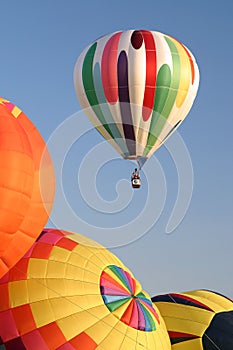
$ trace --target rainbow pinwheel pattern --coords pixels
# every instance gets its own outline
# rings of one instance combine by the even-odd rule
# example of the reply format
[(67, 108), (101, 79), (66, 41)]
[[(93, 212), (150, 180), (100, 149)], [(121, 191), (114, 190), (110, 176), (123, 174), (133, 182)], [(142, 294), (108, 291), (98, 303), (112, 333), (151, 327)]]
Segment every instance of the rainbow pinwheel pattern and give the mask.
[(124, 323), (133, 328), (143, 331), (149, 332), (156, 329), (156, 319), (158, 324), (160, 322), (159, 317), (154, 309), (150, 298), (145, 295), (137, 281), (132, 277), (130, 273), (115, 265), (110, 265), (102, 272), (100, 280), (100, 288), (102, 297), (107, 308), (118, 318)]

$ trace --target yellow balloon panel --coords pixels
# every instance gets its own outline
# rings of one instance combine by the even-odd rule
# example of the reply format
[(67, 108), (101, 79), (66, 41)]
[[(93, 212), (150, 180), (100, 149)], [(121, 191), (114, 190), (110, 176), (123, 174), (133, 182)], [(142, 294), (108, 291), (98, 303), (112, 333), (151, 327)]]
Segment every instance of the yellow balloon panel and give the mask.
[(215, 292), (204, 290), (195, 290), (190, 292), (178, 293), (174, 293), (152, 297), (153, 304), (157, 306), (162, 316), (169, 334), (173, 350), (211, 350), (215, 349), (228, 350), (232, 350), (233, 338), (233, 302), (228, 298)]

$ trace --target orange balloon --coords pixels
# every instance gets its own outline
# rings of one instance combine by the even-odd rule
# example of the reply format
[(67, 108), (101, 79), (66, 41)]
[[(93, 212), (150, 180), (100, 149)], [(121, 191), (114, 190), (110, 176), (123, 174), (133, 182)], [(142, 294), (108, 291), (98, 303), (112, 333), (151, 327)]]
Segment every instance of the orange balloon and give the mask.
[(55, 185), (55, 180), (52, 162), (46, 145), (40, 134), (34, 125), (20, 109), (12, 103), (0, 97), (0, 199), (0, 278), (13, 266), (17, 263), (34, 242), (47, 222), (53, 204)]

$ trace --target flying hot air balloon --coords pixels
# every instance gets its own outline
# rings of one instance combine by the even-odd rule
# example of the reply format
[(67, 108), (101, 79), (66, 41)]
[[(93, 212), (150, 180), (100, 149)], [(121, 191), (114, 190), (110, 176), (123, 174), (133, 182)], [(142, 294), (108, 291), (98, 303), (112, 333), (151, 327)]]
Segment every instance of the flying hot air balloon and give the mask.
[(52, 162), (45, 143), (37, 129), (22, 111), (10, 101), (0, 98), (0, 191), (1, 198), (0, 207), (0, 278), (22, 257), (31, 246), (45, 225), (52, 207), (54, 192), (54, 186), (55, 182)]
[(171, 344), (162, 318), (156, 307), (153, 307), (151, 299), (131, 273), (116, 256), (99, 244), (81, 235), (55, 229), (45, 229), (37, 240), (26, 254), (0, 281), (0, 348), (6, 349), (49, 350), (82, 350), (171, 350)]
[(199, 83), (199, 71), (194, 56), (187, 47), (173, 37), (159, 32), (144, 30), (125, 30), (104, 36), (96, 40), (82, 52), (76, 63), (74, 71), (74, 83), (77, 96), (81, 106), (85, 113), (96, 128), (109, 143), (116, 149), (123, 158), (137, 160), (140, 169), (145, 162), (165, 141), (181, 123), (187, 115), (195, 99)]
[(158, 307), (163, 317), (170, 337), (173, 350), (231, 350), (233, 347), (233, 301), (226, 297), (215, 292), (206, 290), (195, 290), (190, 292), (178, 293), (174, 293), (156, 296), (152, 298), (153, 303)]

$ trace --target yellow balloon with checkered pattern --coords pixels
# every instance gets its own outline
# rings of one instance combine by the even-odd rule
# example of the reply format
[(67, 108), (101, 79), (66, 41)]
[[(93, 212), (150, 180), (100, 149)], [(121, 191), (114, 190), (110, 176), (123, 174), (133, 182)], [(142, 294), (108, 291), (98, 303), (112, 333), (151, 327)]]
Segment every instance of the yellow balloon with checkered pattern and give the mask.
[(151, 299), (131, 273), (118, 258), (109, 251), (97, 243), (80, 235), (55, 229), (45, 229), (29, 251), (0, 281), (0, 349), (2, 344), (4, 349), (46, 350), (50, 349), (65, 350), (167, 350), (171, 349), (169, 337), (163, 320), (157, 308), (153, 307)]

